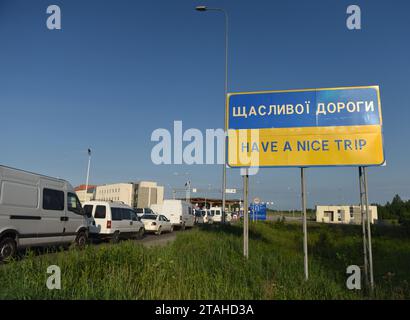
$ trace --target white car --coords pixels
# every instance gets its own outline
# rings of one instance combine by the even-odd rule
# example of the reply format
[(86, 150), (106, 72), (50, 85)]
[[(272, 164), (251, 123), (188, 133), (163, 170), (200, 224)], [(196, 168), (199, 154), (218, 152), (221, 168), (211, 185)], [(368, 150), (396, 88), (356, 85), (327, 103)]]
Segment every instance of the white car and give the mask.
[(47, 246), (74, 242), (81, 247), (87, 243), (88, 235), (88, 223), (81, 205), (71, 185), (67, 181), (7, 167), (0, 165), (0, 261), (13, 257), (20, 247)]
[(89, 201), (84, 203), (84, 211), (90, 219), (90, 236), (102, 240), (110, 240), (115, 243), (119, 241), (122, 238), (142, 238), (145, 231), (144, 224), (139, 219), (133, 209), (127, 205), (118, 202), (102, 201)]
[(144, 223), (145, 229), (148, 232), (153, 232), (159, 235), (163, 232), (173, 232), (173, 226), (171, 222), (163, 215), (151, 214), (147, 214), (141, 217), (141, 221)]

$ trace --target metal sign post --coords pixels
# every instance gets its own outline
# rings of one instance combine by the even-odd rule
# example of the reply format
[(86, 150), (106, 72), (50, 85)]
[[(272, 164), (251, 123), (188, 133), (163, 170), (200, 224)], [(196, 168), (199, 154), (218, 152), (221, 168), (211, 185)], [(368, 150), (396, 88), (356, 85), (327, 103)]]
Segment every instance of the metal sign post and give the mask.
[(243, 229), (244, 235), (244, 256), (247, 260), (249, 256), (249, 223), (248, 202), (248, 192), (249, 180), (248, 169), (244, 169), (247, 171), (243, 177), (243, 181), (244, 187), (243, 185), (244, 195), (244, 199), (243, 212), (244, 222), (243, 226), (244, 230)]
[(364, 254), (364, 260), (365, 282), (366, 286), (370, 289), (370, 293), (373, 293), (374, 285), (373, 262), (372, 252), (371, 231), (371, 222), (372, 218), (370, 215), (368, 197), (367, 176), (366, 167), (359, 167), (360, 194), (360, 203), (362, 219), (363, 246)]
[(372, 251), (371, 232), (371, 220), (369, 208), (368, 195), (367, 180), (367, 176), (366, 167), (362, 167), (364, 179), (365, 194), (366, 214), (367, 225), (368, 247), (369, 266), (370, 284), (371, 293), (373, 293), (374, 286), (373, 265)]
[(367, 252), (367, 243), (366, 226), (365, 205), (364, 207), (365, 202), (365, 198), (364, 194), (365, 192), (364, 179), (362, 167), (359, 167), (359, 180), (360, 202), (360, 207), (361, 217), (362, 231), (363, 245), (364, 267), (364, 286), (369, 287), (368, 267)]
[(306, 198), (305, 177), (305, 168), (301, 167), (301, 195), (302, 201), (303, 223), (303, 229), (304, 239), (303, 243), (304, 251), (304, 266), (305, 280), (308, 280), (308, 252), (307, 239), (308, 241), (307, 234), (307, 221), (306, 202)]

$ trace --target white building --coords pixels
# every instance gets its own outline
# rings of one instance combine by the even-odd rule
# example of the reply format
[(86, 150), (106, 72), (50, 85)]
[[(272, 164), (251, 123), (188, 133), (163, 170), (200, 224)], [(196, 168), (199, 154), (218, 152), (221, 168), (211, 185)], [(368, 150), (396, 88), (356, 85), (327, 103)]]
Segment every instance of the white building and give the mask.
[(109, 184), (97, 186), (95, 194), (95, 200), (104, 201), (119, 201), (131, 206), (133, 206), (134, 202), (134, 183), (117, 183), (115, 184)]
[[(335, 205), (325, 206), (321, 205), (316, 207), (316, 222), (333, 223), (356, 224), (361, 224), (361, 213), (360, 206), (333, 206)], [(378, 218), (377, 213), (377, 206), (369, 206), (369, 214), (371, 223), (375, 223)]]
[(158, 186), (156, 182), (145, 181), (141, 181), (136, 183), (122, 183), (101, 185), (96, 187), (94, 199), (104, 201), (119, 201), (135, 208), (149, 208), (153, 204), (162, 204), (164, 196), (164, 186)]
[(81, 185), (77, 187), (76, 186), (75, 191), (81, 203), (83, 203), (94, 199), (95, 190), (96, 186), (92, 185), (89, 185), (86, 192), (86, 187), (85, 185)]

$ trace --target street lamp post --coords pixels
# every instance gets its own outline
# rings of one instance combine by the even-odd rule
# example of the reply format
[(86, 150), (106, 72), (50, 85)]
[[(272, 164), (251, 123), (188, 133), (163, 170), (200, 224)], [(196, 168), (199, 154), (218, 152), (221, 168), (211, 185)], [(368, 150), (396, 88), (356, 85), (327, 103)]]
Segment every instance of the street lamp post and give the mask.
[(87, 197), (89, 181), (90, 168), (91, 160), (91, 148), (88, 148), (88, 159), (87, 172), (86, 181), (85, 192), (85, 196), (84, 201), (87, 201)]
[[(227, 102), (228, 84), (228, 43), (229, 45), (228, 36), (228, 28), (229, 24), (228, 15), (224, 9), (220, 8), (211, 8), (204, 6), (198, 6), (194, 9), (201, 12), (208, 11), (215, 11), (222, 12), (225, 17), (225, 107)], [(223, 162), (223, 170), (222, 193), (222, 223), (225, 223), (225, 219), (226, 219), (225, 215), (226, 197), (226, 151), (225, 147), (226, 145), (226, 141), (227, 123), (226, 112), (224, 112), (224, 131), (225, 135), (224, 139)]]

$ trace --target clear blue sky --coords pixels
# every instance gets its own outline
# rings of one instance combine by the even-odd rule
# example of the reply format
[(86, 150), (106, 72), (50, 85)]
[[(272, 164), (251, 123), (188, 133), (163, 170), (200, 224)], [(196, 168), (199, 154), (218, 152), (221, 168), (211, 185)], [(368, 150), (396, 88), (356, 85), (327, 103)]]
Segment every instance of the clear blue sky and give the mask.
[[(154, 166), (151, 161), (151, 132), (157, 128), (172, 128), (173, 120), (183, 120), (185, 128), (193, 127), (201, 129), (222, 127), (224, 114), (224, 17), (217, 13), (200, 13), (193, 10), (196, 4), (224, 7), (230, 15), (229, 91), (271, 90), (380, 84), (384, 122), (384, 134), (387, 166), (369, 169), (370, 202), (385, 202), (398, 193), (404, 198), (410, 198), (410, 104), (410, 40), (410, 1), (354, 1), (362, 10), (362, 31), (349, 31), (346, 27), (346, 8), (352, 1), (337, 0), (297, 1), (256, 1), (234, 0), (217, 1), (165, 0), (135, 1), (59, 0), (0, 0), (0, 163), (10, 166), (68, 179), (74, 186), (85, 182), (88, 145), (93, 151), (91, 182), (96, 184), (144, 179), (155, 180), (167, 186), (182, 187), (189, 176), (193, 186), (220, 188), (221, 166)], [(358, 202), (357, 169), (352, 168), (307, 169), (308, 206), (324, 203)], [(299, 208), (299, 169), (263, 169), (258, 176), (251, 178), (251, 195), (275, 202), (277, 208)], [(62, 31), (49, 31), (46, 27), (46, 7), (51, 4), (60, 5), (62, 12)], [(228, 187), (241, 187), (241, 179), (237, 170), (228, 170)]]

